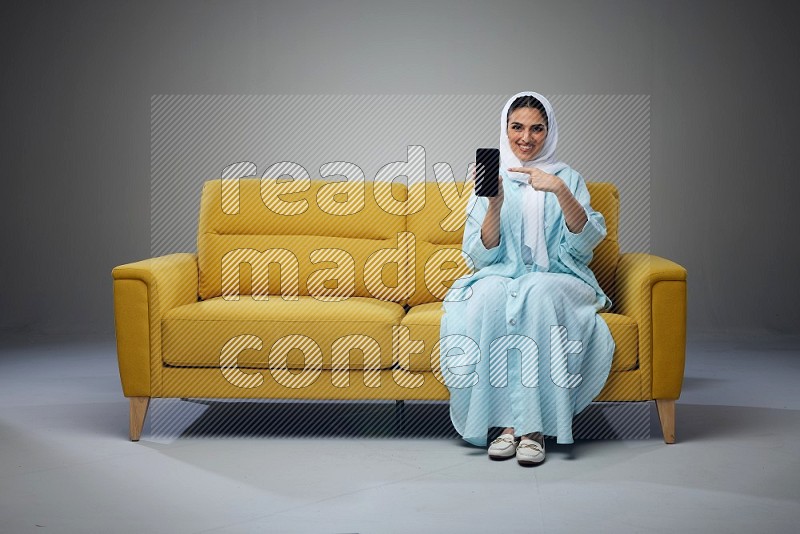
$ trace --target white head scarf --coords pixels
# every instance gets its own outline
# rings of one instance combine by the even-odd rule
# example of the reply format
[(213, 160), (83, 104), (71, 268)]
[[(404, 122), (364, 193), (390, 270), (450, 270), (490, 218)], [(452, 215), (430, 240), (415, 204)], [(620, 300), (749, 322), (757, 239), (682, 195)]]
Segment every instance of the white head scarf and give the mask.
[[(564, 163), (555, 159), (555, 153), (558, 137), (557, 125), (553, 109), (549, 101), (538, 93), (526, 91), (515, 94), (506, 102), (501, 115), (501, 128), (499, 148), (501, 169), (505, 170), (510, 179), (519, 183), (523, 190), (523, 218), (524, 242), (530, 249), (534, 262), (545, 270), (549, 269), (549, 263), (544, 232), (544, 206), (545, 192), (536, 190), (528, 184), (529, 174), (507, 171), (508, 167), (536, 167), (550, 174), (554, 174), (568, 166)], [(535, 158), (528, 161), (520, 161), (511, 149), (507, 131), (507, 119), (508, 111), (512, 103), (521, 96), (532, 96), (541, 102), (545, 109), (547, 116), (548, 127), (544, 145)]]

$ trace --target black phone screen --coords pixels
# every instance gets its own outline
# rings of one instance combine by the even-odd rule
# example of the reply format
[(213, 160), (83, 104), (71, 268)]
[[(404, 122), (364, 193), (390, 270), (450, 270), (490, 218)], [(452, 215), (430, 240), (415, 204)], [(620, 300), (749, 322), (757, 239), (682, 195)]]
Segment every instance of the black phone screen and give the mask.
[(475, 191), (477, 196), (492, 197), (497, 196), (499, 183), (498, 180), (500, 160), (499, 148), (478, 148), (476, 152), (476, 162)]

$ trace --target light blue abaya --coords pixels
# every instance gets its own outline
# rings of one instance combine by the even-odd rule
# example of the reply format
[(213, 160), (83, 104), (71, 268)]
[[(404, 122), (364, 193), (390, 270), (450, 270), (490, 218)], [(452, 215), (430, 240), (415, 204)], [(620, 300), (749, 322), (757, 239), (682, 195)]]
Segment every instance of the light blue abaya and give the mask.
[(587, 212), (586, 226), (578, 234), (569, 231), (556, 196), (548, 191), (544, 203), (544, 228), (549, 264), (546, 271), (532, 261), (529, 247), (523, 246), (522, 193), (523, 185), (510, 179), (505, 169), (501, 169), (504, 192), (499, 246), (486, 250), (479, 235), (489, 200), (473, 195), (469, 201), (462, 250), (473, 264), (474, 272), (456, 281), (447, 293), (441, 327), (440, 361), (444, 380), (450, 392), (450, 416), (455, 429), (469, 444), (487, 446), (488, 430), (492, 427), (514, 427), (516, 436), (538, 431), (547, 436), (555, 436), (558, 443), (573, 443), (572, 421), (601, 391), (609, 374), (615, 346), (607, 325), (596, 312), (611, 305), (588, 266), (595, 246), (604, 238), (606, 231), (604, 217), (590, 207), (588, 190), (580, 174), (568, 166), (554, 174), (563, 180)]

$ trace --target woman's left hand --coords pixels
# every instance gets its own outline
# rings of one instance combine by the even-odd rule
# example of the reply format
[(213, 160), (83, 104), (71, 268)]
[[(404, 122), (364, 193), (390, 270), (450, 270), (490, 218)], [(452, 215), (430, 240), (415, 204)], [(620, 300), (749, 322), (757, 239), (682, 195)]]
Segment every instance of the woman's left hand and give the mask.
[(509, 171), (516, 172), (520, 172), (529, 174), (528, 182), (534, 189), (547, 192), (558, 193), (565, 187), (565, 183), (558, 177), (547, 173), (537, 168), (513, 167), (508, 169)]

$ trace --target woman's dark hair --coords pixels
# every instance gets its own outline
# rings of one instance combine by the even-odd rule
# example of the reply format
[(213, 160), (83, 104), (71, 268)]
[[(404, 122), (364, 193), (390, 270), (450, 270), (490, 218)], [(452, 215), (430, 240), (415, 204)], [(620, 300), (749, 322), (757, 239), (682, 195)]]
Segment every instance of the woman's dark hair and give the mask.
[(533, 108), (539, 110), (545, 122), (545, 126), (549, 127), (549, 120), (545, 109), (542, 103), (534, 97), (529, 95), (525, 95), (519, 97), (513, 101), (508, 110), (506, 124), (508, 125), (509, 118), (513, 111), (520, 108)]

